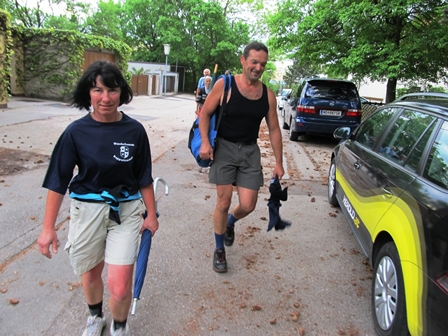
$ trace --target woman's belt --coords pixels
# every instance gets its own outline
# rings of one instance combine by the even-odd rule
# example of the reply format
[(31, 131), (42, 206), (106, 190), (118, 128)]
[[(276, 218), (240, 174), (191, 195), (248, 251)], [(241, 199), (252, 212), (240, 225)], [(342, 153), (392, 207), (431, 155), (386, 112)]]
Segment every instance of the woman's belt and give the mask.
[(116, 188), (112, 191), (104, 191), (100, 194), (93, 193), (83, 194), (79, 194), (71, 192), (69, 196), (73, 199), (81, 201), (90, 202), (104, 202), (110, 205), (109, 219), (114, 221), (119, 224), (122, 224), (119, 216), (120, 212), (120, 203), (138, 199), (142, 197), (139, 191), (135, 194), (131, 195), (125, 190)]

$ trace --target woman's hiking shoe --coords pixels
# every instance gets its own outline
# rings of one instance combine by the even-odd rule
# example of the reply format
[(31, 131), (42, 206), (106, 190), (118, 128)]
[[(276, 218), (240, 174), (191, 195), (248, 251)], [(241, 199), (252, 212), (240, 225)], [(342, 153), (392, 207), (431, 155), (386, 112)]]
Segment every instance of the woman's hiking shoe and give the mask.
[(101, 335), (103, 330), (106, 325), (106, 319), (103, 315), (103, 317), (98, 317), (98, 315), (94, 315), (96, 316), (90, 316), (88, 317), (86, 327), (82, 335), (83, 336), (99, 336)]
[(225, 250), (220, 248), (214, 251), (213, 264), (213, 269), (214, 271), (219, 273), (223, 273), (227, 272), (227, 263), (226, 261)]
[(231, 226), (227, 226), (226, 229), (226, 231), (224, 237), (224, 242), (225, 246), (232, 246), (235, 238), (234, 229), (235, 228)]
[(110, 335), (113, 336), (131, 336), (131, 333), (129, 328), (129, 324), (127, 323), (125, 328), (120, 328), (116, 330), (115, 331), (114, 321), (112, 321), (110, 329)]

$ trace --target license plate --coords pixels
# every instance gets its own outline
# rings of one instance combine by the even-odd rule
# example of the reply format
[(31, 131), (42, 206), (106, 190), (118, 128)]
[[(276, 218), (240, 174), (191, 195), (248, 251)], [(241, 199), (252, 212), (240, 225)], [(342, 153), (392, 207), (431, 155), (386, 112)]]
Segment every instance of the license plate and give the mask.
[(321, 110), (320, 113), (320, 115), (325, 116), (337, 116), (337, 117), (341, 116), (342, 112), (342, 111), (323, 110)]

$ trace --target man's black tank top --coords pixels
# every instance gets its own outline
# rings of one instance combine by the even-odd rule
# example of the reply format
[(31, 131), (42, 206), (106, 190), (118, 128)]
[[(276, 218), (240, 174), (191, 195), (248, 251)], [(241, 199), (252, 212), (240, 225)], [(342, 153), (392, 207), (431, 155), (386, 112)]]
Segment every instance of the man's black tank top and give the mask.
[(226, 106), (225, 112), (220, 123), (218, 133), (218, 137), (221, 137), (228, 141), (245, 143), (256, 142), (259, 132), (260, 125), (262, 120), (267, 114), (269, 110), (269, 105), (268, 94), (266, 85), (263, 84), (263, 92), (261, 98), (257, 100), (251, 100), (244, 97), (240, 92), (235, 82), (234, 76), (232, 76), (231, 91), (231, 96)]

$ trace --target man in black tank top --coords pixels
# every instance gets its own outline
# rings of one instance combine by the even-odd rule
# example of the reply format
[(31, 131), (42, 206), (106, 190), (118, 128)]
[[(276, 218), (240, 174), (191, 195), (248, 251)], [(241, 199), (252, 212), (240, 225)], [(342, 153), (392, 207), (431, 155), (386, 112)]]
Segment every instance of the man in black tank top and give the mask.
[[(284, 171), (282, 159), (282, 134), (279, 126), (276, 108), (276, 98), (273, 92), (264, 85), (260, 80), (268, 60), (268, 49), (264, 44), (257, 42), (251, 42), (245, 49), (240, 59), (242, 66), (242, 74), (233, 76), (231, 89), (229, 93), (225, 112), (221, 120), (218, 132), (218, 142), (214, 153), (208, 139), (208, 132), (210, 124), (210, 117), (220, 104), (224, 89), (224, 83), (222, 79), (216, 82), (202, 109), (199, 125), (202, 138), (202, 144), (200, 152), (201, 159), (213, 159), (209, 175), (209, 182), (216, 184), (217, 196), (217, 202), (214, 215), (214, 227), (216, 247), (213, 260), (213, 269), (220, 273), (227, 272), (227, 266), (225, 246), (232, 246), (234, 239), (234, 227), (236, 221), (245, 217), (255, 209), (260, 186), (264, 184), (261, 162), (260, 150), (257, 144), (258, 135), (261, 122), (265, 118), (275, 159), (275, 166), (271, 176), (282, 178)], [(239, 203), (229, 212), (234, 185), (237, 187)]]

